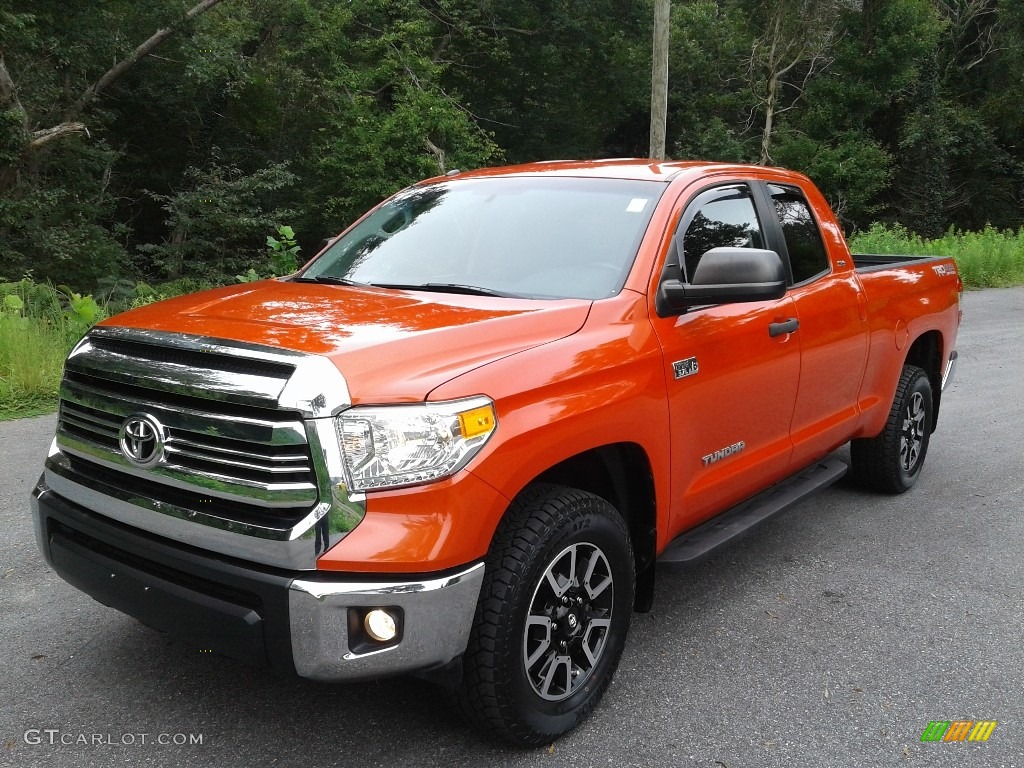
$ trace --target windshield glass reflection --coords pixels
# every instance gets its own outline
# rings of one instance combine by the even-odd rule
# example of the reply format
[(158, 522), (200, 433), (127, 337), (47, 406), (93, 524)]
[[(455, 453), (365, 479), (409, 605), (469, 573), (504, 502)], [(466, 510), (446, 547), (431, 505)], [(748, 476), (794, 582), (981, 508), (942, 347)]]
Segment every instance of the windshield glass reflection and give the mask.
[(662, 182), (591, 178), (511, 177), (503, 178), (457, 180), (409, 189), (397, 195), (334, 243), (302, 273), (300, 279), (342, 280), (389, 287), (539, 298), (602, 298), (616, 294), (622, 287), (657, 202), (666, 187)]

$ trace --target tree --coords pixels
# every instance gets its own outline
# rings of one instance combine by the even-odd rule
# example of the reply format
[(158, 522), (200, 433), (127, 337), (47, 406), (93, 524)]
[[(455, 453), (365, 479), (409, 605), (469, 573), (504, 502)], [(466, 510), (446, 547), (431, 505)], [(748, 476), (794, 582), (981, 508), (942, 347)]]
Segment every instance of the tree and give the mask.
[(812, 79), (830, 66), (832, 49), (840, 36), (839, 11), (846, 6), (845, 0), (774, 0), (766, 5), (763, 14), (754, 15), (756, 25), (766, 30), (755, 42), (748, 61), (749, 80), (754, 99), (751, 123), (760, 112), (762, 121), (759, 163), (765, 165), (771, 161), (771, 144), (778, 117), (794, 108)]
[(671, 41), (669, 111), (669, 136), (674, 157), (740, 162), (756, 159), (758, 150), (745, 125), (752, 107), (744, 64), (753, 45), (754, 38), (745, 12), (735, 3), (719, 3), (712, 0), (699, 0), (695, 2), (678, 3), (673, 7)]
[(780, 164), (806, 172), (813, 177), (836, 210), (843, 224), (850, 229), (866, 227), (880, 217), (897, 217), (902, 207), (893, 196), (893, 187), (902, 177), (900, 140), (907, 113), (915, 108), (914, 95), (927, 61), (940, 44), (944, 26), (928, 0), (887, 0), (883, 2), (865, 2), (862, 10), (850, 5), (839, 14), (838, 23), (843, 32), (831, 49), (832, 64), (807, 84), (805, 95), (780, 124), (773, 138), (773, 159)]
[[(176, 26), (166, 26), (160, 28), (138, 46), (127, 56), (118, 61), (87, 86), (72, 103), (66, 104), (62, 110), (65, 119), (58, 124), (41, 128), (22, 104), (15, 84), (7, 68), (2, 50), (0, 50), (0, 108), (13, 109), (21, 113), (26, 141), (25, 150), (37, 151), (51, 142), (73, 134), (88, 133), (87, 125), (78, 119), (89, 105), (112, 84), (142, 59), (149, 55), (175, 33)], [(219, 4), (223, 0), (201, 0), (198, 4), (187, 10), (180, 21), (185, 22), (193, 19)]]
[[(64, 0), (0, 0), (0, 276), (15, 280), (28, 270), (87, 292), (109, 275), (157, 281), (180, 275), (228, 282), (265, 253), (264, 240), (281, 226), (293, 226), (306, 255), (383, 197), (425, 176), (506, 161), (645, 155), (649, 150), (653, 0), (591, 0), (587, 4), (507, 0), (169, 0), (69, 3)], [(934, 234), (950, 227), (1019, 227), (1024, 221), (1024, 4), (984, 0), (689, 0), (671, 5), (666, 143), (672, 157), (779, 163), (811, 174), (850, 229), (882, 218)]]
[[(183, 15), (176, 2), (146, 4), (143, 10), (126, 0), (112, 0), (103, 4), (70, 5), (56, 0), (35, 0), (31, 13), (19, 12), (0, 2), (0, 276), (15, 278), (32, 269), (38, 276), (86, 286), (117, 270), (127, 229), (113, 222), (116, 200), (111, 186), (116, 183), (113, 167), (120, 153), (104, 138), (114, 110), (110, 101), (101, 99), (172, 35), (222, 0), (204, 0)], [(76, 135), (92, 139), (87, 142), (68, 140)]]

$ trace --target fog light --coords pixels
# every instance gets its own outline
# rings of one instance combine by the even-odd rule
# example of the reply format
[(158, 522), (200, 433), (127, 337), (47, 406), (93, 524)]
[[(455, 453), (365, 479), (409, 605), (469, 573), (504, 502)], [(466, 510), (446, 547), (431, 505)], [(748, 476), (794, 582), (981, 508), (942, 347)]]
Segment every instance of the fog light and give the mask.
[(364, 620), (364, 626), (367, 633), (371, 638), (379, 642), (387, 642), (393, 640), (397, 633), (397, 628), (395, 620), (389, 613), (381, 609), (374, 609), (367, 613)]

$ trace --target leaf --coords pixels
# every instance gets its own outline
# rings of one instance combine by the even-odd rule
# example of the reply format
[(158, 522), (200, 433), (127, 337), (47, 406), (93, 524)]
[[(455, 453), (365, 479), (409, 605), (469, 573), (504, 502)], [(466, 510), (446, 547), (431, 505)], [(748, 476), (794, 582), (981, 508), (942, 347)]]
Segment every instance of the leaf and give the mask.
[(71, 293), (69, 298), (70, 308), (70, 315), (80, 321), (89, 325), (95, 324), (100, 318), (102, 314), (102, 310), (91, 294), (83, 296), (77, 293)]
[(20, 312), (24, 307), (24, 301), (18, 296), (14, 294), (9, 294), (4, 297), (4, 306), (14, 312)]
[(250, 268), (245, 274), (235, 275), (236, 280), (240, 283), (248, 283), (260, 280), (261, 278), (254, 268)]

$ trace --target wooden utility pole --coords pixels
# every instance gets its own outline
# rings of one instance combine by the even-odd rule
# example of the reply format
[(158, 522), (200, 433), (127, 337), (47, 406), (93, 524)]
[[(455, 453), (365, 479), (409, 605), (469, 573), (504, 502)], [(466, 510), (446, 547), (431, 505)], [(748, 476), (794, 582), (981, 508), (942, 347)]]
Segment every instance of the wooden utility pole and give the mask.
[(665, 159), (668, 87), (668, 74), (670, 15), (670, 0), (654, 0), (654, 18), (652, 74), (650, 138), (650, 157), (654, 159)]

